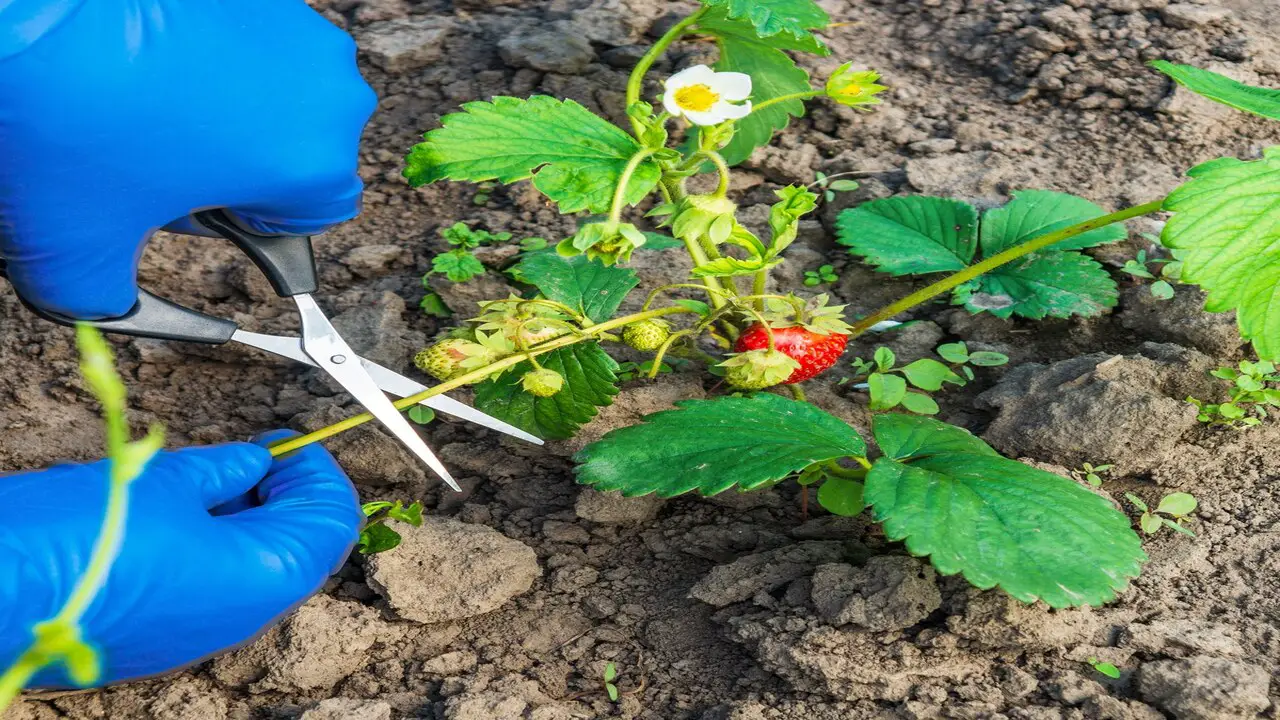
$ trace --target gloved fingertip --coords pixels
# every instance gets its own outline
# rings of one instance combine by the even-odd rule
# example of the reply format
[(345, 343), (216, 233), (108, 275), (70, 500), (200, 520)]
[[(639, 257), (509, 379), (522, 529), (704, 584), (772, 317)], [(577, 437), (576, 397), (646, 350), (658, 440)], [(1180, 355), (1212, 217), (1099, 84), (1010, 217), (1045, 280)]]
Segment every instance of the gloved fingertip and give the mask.
[(252, 437), (249, 442), (265, 448), (269, 448), (273, 444), (289, 438), (299, 436), (301, 433), (288, 429), (278, 429), (259, 433)]
[(185, 448), (161, 454), (152, 462), (165, 466), (171, 475), (183, 478), (190, 483), (205, 508), (212, 508), (226, 503), (247, 492), (259, 483), (270, 470), (273, 460), (266, 448), (250, 443), (236, 442), (210, 446)]

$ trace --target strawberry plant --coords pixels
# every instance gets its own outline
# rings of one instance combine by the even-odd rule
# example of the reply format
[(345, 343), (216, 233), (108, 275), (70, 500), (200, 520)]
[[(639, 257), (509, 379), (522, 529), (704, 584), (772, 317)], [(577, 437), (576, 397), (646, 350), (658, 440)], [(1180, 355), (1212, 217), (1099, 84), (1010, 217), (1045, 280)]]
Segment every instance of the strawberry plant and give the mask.
[[(1079, 483), (1003, 457), (966, 430), (924, 416), (882, 411), (901, 405), (918, 412), (935, 409), (907, 392), (907, 383), (927, 392), (971, 378), (973, 366), (1008, 360), (952, 342), (937, 349), (941, 359), (898, 368), (886, 349), (867, 368), (881, 386), (869, 431), (880, 451), (872, 454), (858, 429), (804, 401), (803, 383), (835, 366), (850, 340), (942, 295), (976, 313), (1032, 319), (1096, 315), (1117, 304), (1117, 283), (1086, 250), (1125, 238), (1124, 221), (1157, 212), (1173, 213), (1160, 240), (1180, 265), (1178, 280), (1207, 290), (1209, 311), (1235, 310), (1242, 335), (1265, 361), (1280, 355), (1280, 148), (1254, 161), (1226, 158), (1201, 165), (1169, 197), (1110, 213), (1073, 194), (1035, 190), (1017, 191), (1005, 206), (984, 211), (954, 198), (896, 197), (873, 201), (841, 213), (838, 240), (885, 276), (946, 274), (937, 281), (860, 318), (825, 298), (771, 290), (770, 278), (821, 196), (803, 185), (778, 188), (766, 222), (754, 229), (742, 224), (730, 190), (732, 169), (804, 112), (806, 99), (869, 110), (886, 89), (875, 72), (843, 64), (818, 85), (790, 54), (828, 54), (817, 34), (829, 20), (814, 0), (705, 0), (645, 52), (627, 81), (618, 126), (575, 102), (547, 96), (490, 98), (445, 116), (408, 155), (405, 175), (414, 187), (444, 181), (506, 184), (527, 181), (562, 213), (584, 215), (576, 232), (543, 250), (526, 250), (509, 273), (521, 287), (517, 294), (483, 303), (481, 313), (418, 355), (417, 364), (442, 382), (396, 404), (403, 408), (464, 385), (473, 385), (478, 408), (547, 439), (569, 438), (620, 393), (619, 381), (675, 367), (721, 377), (709, 399), (688, 400), (605, 435), (576, 454), (578, 482), (631, 496), (756, 490), (790, 480), (817, 486), (820, 505), (843, 516), (867, 512), (895, 540), (945, 574), (961, 574), (979, 588), (999, 587), (1019, 600), (1061, 607), (1107, 602), (1138, 573), (1145, 556), (1126, 515)], [(636, 251), (659, 244), (679, 244), (693, 263), (688, 281), (653, 288), (632, 300), (641, 278), (626, 265)], [(1183, 83), (1213, 99), (1280, 119), (1278, 93), (1220, 81), (1210, 74), (1162, 65)], [(695, 36), (715, 43), (715, 64), (682, 68), (659, 84), (646, 82), (655, 63), (675, 43)], [(366, 422), (363, 414), (273, 448), (281, 453)], [(608, 343), (624, 343), (647, 359), (622, 366), (605, 351)], [(831, 177), (819, 178), (816, 189), (836, 192)]]

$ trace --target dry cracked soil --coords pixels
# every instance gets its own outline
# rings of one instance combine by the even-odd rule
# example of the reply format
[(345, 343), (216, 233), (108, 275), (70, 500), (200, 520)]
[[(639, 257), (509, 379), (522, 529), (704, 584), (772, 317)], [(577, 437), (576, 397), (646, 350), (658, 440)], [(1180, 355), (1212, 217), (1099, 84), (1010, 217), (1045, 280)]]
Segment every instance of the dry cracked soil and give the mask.
[[(318, 597), (252, 645), (179, 674), (95, 692), (29, 694), (5, 720), (393, 720), (562, 720), (615, 717), (654, 720), (792, 720), (970, 718), (1021, 720), (1220, 720), (1277, 716), (1280, 601), (1280, 423), (1241, 433), (1205, 429), (1183, 398), (1220, 392), (1205, 371), (1245, 357), (1229, 317), (1201, 312), (1202, 296), (1189, 286), (1162, 304), (1141, 287), (1124, 282), (1120, 307), (1090, 321), (1008, 322), (936, 304), (917, 309), (910, 327), (877, 339), (910, 360), (948, 339), (1009, 354), (1011, 365), (982, 371), (974, 385), (942, 395), (943, 419), (974, 429), (1002, 452), (1063, 474), (1084, 462), (1116, 464), (1101, 491), (1113, 497), (1187, 491), (1200, 498), (1193, 539), (1167, 532), (1146, 540), (1146, 572), (1106, 607), (1053, 611), (936, 574), (864, 520), (802, 514), (796, 489), (664, 501), (614, 498), (574, 485), (569, 457), (584, 442), (676, 401), (713, 391), (699, 374), (676, 373), (655, 383), (635, 382), (577, 440), (535, 449), (467, 426), (436, 422), (423, 431), (463, 481), (463, 494), (444, 493), (387, 435), (366, 426), (329, 444), (367, 499), (423, 499), (431, 518), (396, 551), (370, 559), (353, 557)], [(1142, 67), (1152, 57), (1204, 65), (1256, 83), (1280, 87), (1278, 0), (820, 0), (840, 26), (826, 32), (834, 57), (804, 61), (820, 77), (845, 59), (882, 70), (893, 89), (871, 115), (819, 103), (744, 167), (733, 188), (747, 218), (760, 218), (779, 184), (811, 181), (815, 172), (860, 172), (861, 190), (840, 196), (805, 224), (780, 283), (797, 283), (804, 269), (832, 262), (842, 278), (831, 292), (863, 313), (910, 289), (912, 282), (877, 279), (832, 242), (835, 213), (864, 200), (906, 193), (948, 194), (990, 206), (1027, 187), (1074, 192), (1110, 208), (1162, 197), (1191, 164), (1225, 154), (1251, 156), (1280, 139), (1276, 126), (1192, 98)], [(641, 0), (314, 0), (318, 10), (357, 36), (364, 72), (382, 99), (363, 146), (362, 171), (369, 187), (364, 215), (318, 241), (324, 300), (357, 350), (400, 370), (442, 325), (418, 311), (422, 275), (443, 245), (436, 231), (459, 220), (522, 237), (562, 238), (572, 226), (523, 185), (495, 189), (483, 205), (461, 184), (410, 190), (399, 177), (400, 157), (419, 135), (462, 102), (497, 95), (551, 94), (615, 115), (630, 64), (687, 3)], [(355, 412), (350, 399), (313, 372), (248, 350), (116, 339), (139, 427), (163, 421), (175, 446), (235, 440), (276, 425), (310, 429)], [(7, 290), (0, 294), (0, 471), (99, 456), (96, 410), (79, 383), (70, 331), (38, 321)], [(289, 332), (295, 318), (244, 259), (224, 243), (159, 235), (146, 251), (140, 276), (149, 289), (263, 332)], [(463, 286), (434, 279), (432, 285), (461, 316), (509, 289), (500, 269), (511, 253), (495, 248), (484, 257), (496, 269)], [(867, 427), (866, 398), (838, 382), (846, 369), (811, 383), (810, 399), (858, 427)], [(636, 255), (645, 286), (682, 279), (688, 265), (670, 250)], [(1125, 243), (1095, 253), (1117, 269), (1160, 225), (1145, 219)], [(710, 57), (706, 43), (680, 44), (657, 68), (662, 73)], [(600, 680), (607, 661), (618, 667), (621, 702), (608, 703)], [(1092, 671), (1090, 657), (1123, 669), (1115, 680)]]

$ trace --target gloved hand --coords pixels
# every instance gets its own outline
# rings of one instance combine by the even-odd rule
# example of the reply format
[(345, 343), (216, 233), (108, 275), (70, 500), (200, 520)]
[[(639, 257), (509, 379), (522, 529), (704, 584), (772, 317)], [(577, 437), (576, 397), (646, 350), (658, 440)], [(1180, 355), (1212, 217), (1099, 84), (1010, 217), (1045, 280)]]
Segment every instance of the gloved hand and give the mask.
[(298, 0), (0, 0), (0, 250), (15, 288), (29, 303), (80, 320), (126, 314), (136, 300), (136, 264), (146, 237), (163, 226), (188, 232), (190, 212), (224, 206), (248, 229), (264, 234), (314, 234), (358, 214), (362, 184), (356, 173), (358, 140), (376, 99), (357, 71), (352, 38)]
[[(317, 444), (275, 461), (259, 444), (235, 443), (159, 453), (130, 488), (130, 504), (124, 544), (103, 589), (82, 620), (85, 640), (99, 648), (104, 664), (103, 684), (152, 675), (183, 667), (249, 640), (316, 591), (349, 554), (363, 519), (353, 487), (329, 454)], [(8, 667), (30, 643), (32, 625), (55, 615), (84, 569), (103, 517), (107, 491), (106, 462), (0, 476), (0, 668)], [(71, 686), (62, 668), (45, 669), (35, 680), (38, 686)], [(255, 506), (217, 517), (208, 510), (233, 501), (237, 507)], [(283, 435), (278, 433), (261, 440), (264, 444)]]

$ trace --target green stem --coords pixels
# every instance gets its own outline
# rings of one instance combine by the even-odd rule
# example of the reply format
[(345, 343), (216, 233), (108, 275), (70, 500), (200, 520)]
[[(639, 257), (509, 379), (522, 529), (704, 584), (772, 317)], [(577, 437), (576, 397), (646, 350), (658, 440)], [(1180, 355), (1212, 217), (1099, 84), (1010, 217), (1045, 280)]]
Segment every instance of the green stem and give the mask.
[(45, 664), (44, 657), (34, 646), (24, 652), (19, 658), (0, 678), (0, 711), (4, 710), (30, 682), (34, 676)]
[(651, 305), (658, 295), (666, 291), (679, 288), (704, 290), (710, 294), (715, 294), (718, 292), (726, 296), (728, 295), (722, 291), (715, 291), (705, 286), (692, 283), (675, 283), (658, 287), (651, 291), (642, 307), (642, 311), (648, 310)]
[(693, 330), (682, 330), (670, 335), (657, 350), (653, 359), (650, 370), (648, 374), (648, 379), (655, 379), (661, 369), (662, 361), (674, 342), (680, 338), (693, 334)]
[[(673, 306), (612, 319), (586, 329), (579, 335), (567, 336), (547, 341), (525, 352), (509, 356), (487, 366), (470, 372), (395, 402), (394, 406), (399, 410), (406, 410), (430, 398), (469, 384), (481, 381), (496, 372), (509, 368), (533, 357), (604, 334), (611, 330), (641, 321), (679, 313), (698, 314), (694, 311), (680, 306)], [(313, 432), (270, 446), (271, 454), (276, 457), (338, 434), (374, 419), (370, 413), (362, 413)]]
[(719, 177), (718, 186), (713, 196), (720, 198), (725, 196), (729, 188), (731, 176), (729, 167), (723, 157), (718, 152), (710, 151), (700, 151), (695, 153), (694, 157), (701, 157), (711, 161), (716, 167)]
[(1164, 203), (1164, 199), (1119, 211), (1059, 230), (1006, 250), (913, 293), (877, 311), (853, 324), (849, 337), (857, 337), (878, 323), (890, 319), (899, 314), (1012, 261), (1076, 236), (1113, 224), (1160, 211)]
[[(727, 293), (716, 278), (706, 277), (701, 279), (709, 294), (709, 299), (713, 308), (718, 309), (727, 304), (724, 297)], [(706, 264), (709, 260), (701, 245), (697, 241), (686, 238), (682, 238), (687, 251), (693, 260), (695, 267)]]
[(555, 301), (543, 298), (535, 298), (520, 301), (517, 307), (521, 309), (527, 305), (540, 305), (556, 309), (568, 315), (574, 320), (582, 324), (591, 325), (591, 320), (569, 306)]
[(804, 389), (798, 384), (791, 384), (786, 386), (791, 393), (794, 399), (801, 402), (807, 402), (807, 398)]
[[(857, 480), (861, 480), (865, 479), (866, 473), (866, 469), (858, 469), (846, 468), (840, 465), (838, 461), (833, 459), (823, 462), (822, 464), (826, 474), (844, 479)], [(866, 462), (865, 458), (855, 457), (854, 459), (862, 463)]]
[(654, 149), (645, 148), (637, 152), (630, 158), (619, 179), (612, 201), (609, 217), (609, 221), (615, 223), (619, 222), (625, 203), (626, 191), (632, 177), (641, 163), (654, 154)]
[[(644, 78), (652, 66), (661, 55), (692, 26), (703, 16), (707, 9), (703, 8), (696, 11), (669, 29), (642, 57), (632, 71), (627, 83), (626, 94), (626, 107), (629, 108), (640, 100)], [(643, 129), (638, 121), (631, 119), (633, 129), (637, 139), (643, 133)]]
[(753, 278), (752, 292), (755, 297), (754, 301), (757, 309), (763, 310), (765, 298), (763, 296), (766, 294), (768, 273), (765, 269), (756, 272)]
[(752, 114), (757, 112), (772, 105), (793, 100), (801, 100), (826, 95), (826, 90), (810, 90), (784, 95), (769, 99), (753, 105), (752, 110)]

